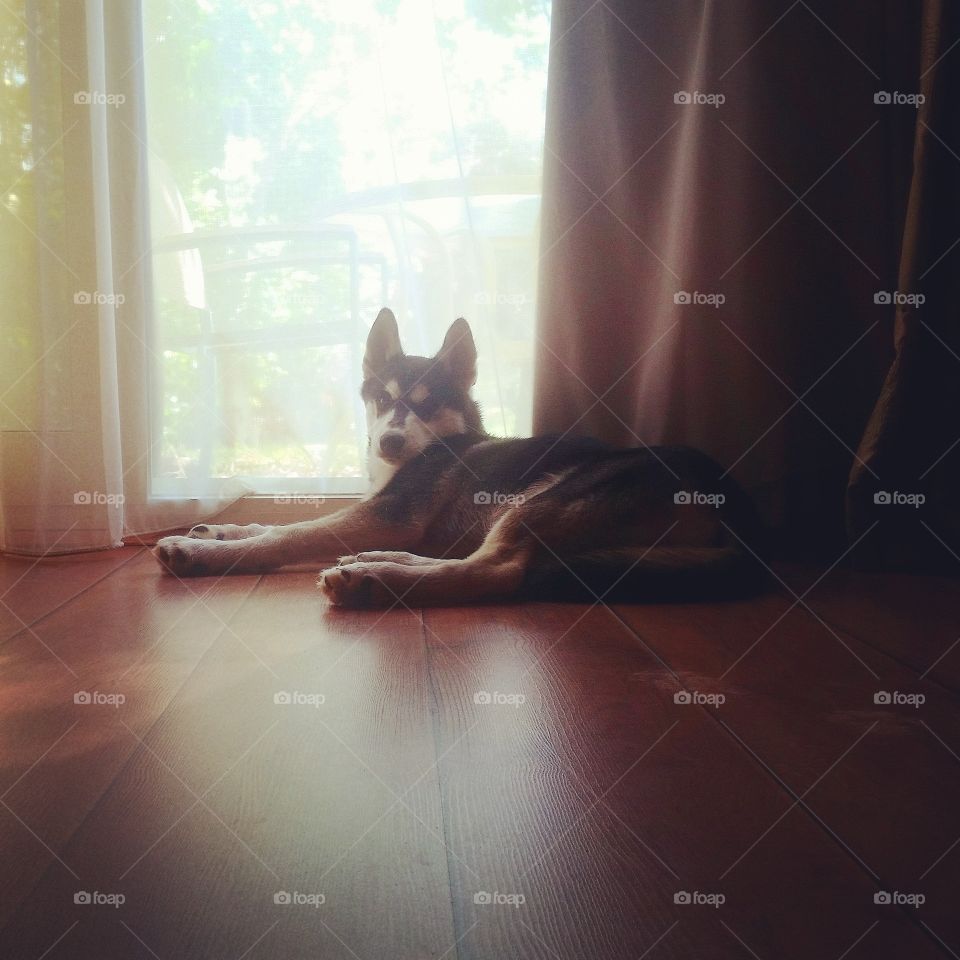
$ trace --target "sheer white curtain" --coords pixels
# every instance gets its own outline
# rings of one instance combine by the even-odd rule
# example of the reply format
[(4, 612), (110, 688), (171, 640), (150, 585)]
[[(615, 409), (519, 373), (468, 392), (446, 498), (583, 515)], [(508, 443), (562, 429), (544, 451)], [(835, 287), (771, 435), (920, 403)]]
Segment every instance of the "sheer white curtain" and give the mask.
[(137, 4), (110, 4), (107, 17), (102, 0), (66, 4), (47, 1), (3, 7), (4, 70), (2, 247), (4, 356), (0, 400), (0, 498), (3, 549), (37, 555), (117, 546), (125, 532), (185, 524), (217, 509), (244, 490), (233, 480), (206, 496), (163, 501), (150, 497), (151, 442), (145, 385), (149, 375), (149, 247), (144, 212), (146, 153), (142, 123), (141, 34)]
[(0, 8), (5, 87), (0, 144), (0, 293), (5, 346), (0, 381), (0, 512), (3, 550), (40, 554), (117, 546), (124, 534), (185, 525), (209, 516), (246, 493), (344, 493), (362, 489), (363, 428), (355, 396), (359, 353), (372, 316), (385, 301), (396, 307), (409, 351), (435, 351), (444, 327), (457, 315), (469, 316), (482, 349), (480, 395), (492, 430), (521, 433), (528, 428), (547, 14), (544, 4), (530, 0), (475, 7), (407, 0), (386, 3), (266, 5), (247, 0), (147, 0), (143, 3), (26, 1)]

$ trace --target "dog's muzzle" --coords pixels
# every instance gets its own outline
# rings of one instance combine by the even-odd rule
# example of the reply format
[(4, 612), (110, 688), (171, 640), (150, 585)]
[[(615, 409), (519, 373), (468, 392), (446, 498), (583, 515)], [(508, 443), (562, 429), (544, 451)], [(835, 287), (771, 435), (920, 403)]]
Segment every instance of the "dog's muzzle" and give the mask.
[(380, 450), (383, 456), (389, 459), (395, 459), (399, 457), (405, 445), (405, 438), (402, 433), (385, 433), (380, 440)]

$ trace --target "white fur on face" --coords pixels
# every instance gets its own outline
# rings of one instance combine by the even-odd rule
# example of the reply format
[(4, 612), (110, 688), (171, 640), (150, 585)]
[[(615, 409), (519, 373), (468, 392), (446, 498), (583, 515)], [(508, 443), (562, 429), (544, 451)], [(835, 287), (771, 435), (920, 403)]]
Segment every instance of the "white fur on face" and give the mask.
[[(368, 458), (368, 472), (371, 485), (367, 495), (373, 495), (384, 487), (403, 463), (420, 453), (431, 443), (440, 438), (465, 433), (466, 425), (462, 413), (448, 409), (442, 409), (428, 422), (421, 421), (414, 413), (408, 412), (402, 425), (389, 427), (393, 414), (390, 410), (378, 417), (375, 403), (369, 402), (365, 406), (369, 437)], [(404, 435), (405, 443), (401, 456), (401, 461), (397, 463), (387, 462), (380, 454), (380, 441), (384, 433), (398, 431)], [(392, 381), (384, 387), (389, 393), (397, 385)]]
[[(376, 404), (368, 401), (365, 406), (369, 442), (367, 455), (368, 475), (370, 482), (367, 496), (372, 496), (384, 487), (392, 478), (399, 465), (390, 463), (383, 459), (379, 454), (381, 438), (386, 429), (390, 416), (389, 412), (378, 418)], [(390, 390), (388, 385), (385, 389)]]
[(400, 465), (387, 462), (380, 457), (369, 453), (368, 458), (368, 474), (370, 483), (366, 496), (371, 497), (380, 491), (390, 482)]

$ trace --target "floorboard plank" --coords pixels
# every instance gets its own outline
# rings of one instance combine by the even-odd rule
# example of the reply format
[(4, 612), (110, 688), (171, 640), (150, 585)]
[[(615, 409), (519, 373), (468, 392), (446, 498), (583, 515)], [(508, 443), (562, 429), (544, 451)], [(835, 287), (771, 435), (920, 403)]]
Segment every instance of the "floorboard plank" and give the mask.
[[(439, 957), (454, 945), (424, 647), (419, 617), (406, 611), (356, 614), (329, 610), (313, 588), (314, 574), (283, 574), (265, 577), (250, 602), (232, 618), (230, 634), (221, 632), (156, 724), (148, 731), (117, 779), (65, 848), (64, 856), (83, 878), (84, 888), (124, 894), (123, 908), (94, 910), (71, 903), (77, 881), (61, 869), (50, 869), (4, 935), (13, 946), (3, 956), (37, 960), (50, 933), (80, 921), (58, 948), (57, 958), (155, 956), (174, 958), (244, 957), (407, 958)], [(275, 903), (279, 892), (313, 898), (312, 903)]]
[[(462, 958), (668, 958), (793, 958), (941, 956), (928, 937), (899, 910), (874, 906), (872, 879), (808, 816), (794, 807), (788, 794), (705, 711), (674, 702), (679, 683), (608, 610), (570, 606), (530, 605), (427, 612), (425, 621), (435, 695), (443, 799), (449, 841), (454, 915)], [(679, 893), (725, 896), (724, 905), (676, 904), (673, 897)], [(476, 903), (476, 894), (496, 891), (504, 902)]]

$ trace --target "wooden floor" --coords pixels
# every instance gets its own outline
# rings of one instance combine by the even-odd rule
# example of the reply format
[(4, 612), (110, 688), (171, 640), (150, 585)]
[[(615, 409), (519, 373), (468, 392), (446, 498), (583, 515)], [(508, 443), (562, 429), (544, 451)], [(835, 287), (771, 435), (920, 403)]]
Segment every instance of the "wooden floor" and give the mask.
[[(130, 550), (38, 563), (10, 558), (0, 561), (0, 956), (14, 960), (381, 958), (631, 958), (821, 958), (831, 960), (960, 956), (960, 597), (953, 581), (785, 570), (783, 590), (753, 601), (695, 606), (592, 607), (531, 604), (427, 611), (339, 612), (324, 605), (308, 571), (186, 582), (160, 576), (148, 553)], [(906, 703), (875, 704), (881, 690)]]

